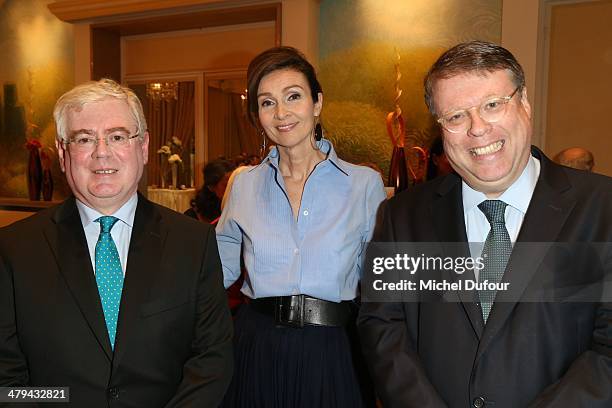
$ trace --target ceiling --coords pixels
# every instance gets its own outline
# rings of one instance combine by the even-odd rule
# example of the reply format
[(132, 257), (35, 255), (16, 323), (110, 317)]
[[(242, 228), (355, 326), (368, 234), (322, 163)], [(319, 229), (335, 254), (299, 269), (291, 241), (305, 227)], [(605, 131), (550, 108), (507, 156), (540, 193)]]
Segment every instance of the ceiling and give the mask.
[(278, 3), (242, 7), (199, 11), (181, 14), (174, 14), (133, 19), (127, 19), (106, 23), (92, 24), (92, 28), (108, 30), (123, 36), (156, 33), (173, 31), (195, 29), (271, 21), (276, 21), (279, 10)]

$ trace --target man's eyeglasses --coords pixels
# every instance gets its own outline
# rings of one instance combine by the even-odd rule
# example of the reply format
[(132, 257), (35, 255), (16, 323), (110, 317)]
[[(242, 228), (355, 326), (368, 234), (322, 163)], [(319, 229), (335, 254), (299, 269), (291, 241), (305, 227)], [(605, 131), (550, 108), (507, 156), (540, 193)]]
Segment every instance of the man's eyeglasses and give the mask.
[(100, 138), (98, 138), (91, 134), (84, 133), (78, 134), (65, 141), (66, 145), (70, 144), (75, 151), (88, 152), (93, 151), (98, 144), (100, 140), (104, 140), (107, 146), (112, 149), (120, 149), (129, 145), (129, 141), (139, 136), (139, 132), (130, 136), (128, 132), (120, 131), (114, 131)]
[(443, 128), (452, 133), (461, 133), (467, 131), (471, 125), (471, 119), (469, 111), (478, 107), (478, 114), (483, 121), (490, 123), (496, 122), (502, 119), (506, 111), (507, 105), (513, 97), (522, 87), (518, 86), (510, 95), (503, 97), (498, 97), (486, 100), (480, 105), (461, 110), (450, 112), (440, 117), (437, 121)]

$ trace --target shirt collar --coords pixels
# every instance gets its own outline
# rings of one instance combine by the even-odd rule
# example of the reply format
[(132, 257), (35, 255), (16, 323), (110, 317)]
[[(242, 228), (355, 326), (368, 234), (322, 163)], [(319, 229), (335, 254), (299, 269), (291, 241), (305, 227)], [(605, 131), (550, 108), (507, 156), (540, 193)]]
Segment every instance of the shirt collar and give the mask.
[[(520, 177), (497, 199), (502, 201), (521, 212), (524, 216), (528, 207), (540, 173), (540, 165), (539, 160), (531, 156)], [(464, 181), (462, 181), (462, 192), (464, 211), (466, 213), (475, 210), (480, 203), (488, 199), (484, 193), (473, 189)]]
[[(138, 196), (135, 192), (127, 202), (112, 215), (131, 228), (133, 227), (134, 218), (138, 200)], [(105, 215), (96, 210), (89, 207), (77, 199), (76, 203), (82, 223), (84, 227), (94, 222), (100, 217)]]
[[(319, 150), (323, 152), (326, 156), (325, 162), (329, 161), (332, 165), (343, 173), (348, 176), (350, 170), (343, 161), (339, 159), (330, 141), (324, 138), (322, 138), (317, 144)], [(262, 161), (260, 165), (253, 167), (250, 171), (266, 164), (270, 164), (278, 170), (279, 158), (279, 152), (277, 147), (273, 146), (267, 156)]]

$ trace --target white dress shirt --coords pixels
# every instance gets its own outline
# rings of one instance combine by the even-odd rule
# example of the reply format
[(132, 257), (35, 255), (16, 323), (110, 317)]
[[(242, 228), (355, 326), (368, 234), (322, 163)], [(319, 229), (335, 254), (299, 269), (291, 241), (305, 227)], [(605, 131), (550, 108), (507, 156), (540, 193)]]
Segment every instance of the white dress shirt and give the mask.
[[(507, 205), (505, 212), (505, 222), (512, 244), (516, 241), (526, 212), (535, 188), (540, 172), (540, 161), (531, 155), (527, 165), (518, 179), (500, 196), (496, 200), (504, 201)], [(478, 207), (480, 203), (488, 199), (484, 193), (473, 189), (463, 181), (462, 186), (462, 191), (465, 226), (472, 258), (481, 257), (483, 245), (490, 230), (490, 224), (484, 214)], [(473, 270), (478, 280), (478, 270)]]
[[(123, 206), (112, 215), (119, 219), (111, 229), (111, 236), (117, 248), (121, 264), (124, 277), (126, 271), (127, 259), (135, 214), (138, 198), (136, 192)], [(87, 206), (78, 200), (76, 200), (77, 206), (86, 237), (93, 270), (95, 275), (95, 248), (100, 232), (100, 223), (94, 221), (99, 218), (105, 215)]]

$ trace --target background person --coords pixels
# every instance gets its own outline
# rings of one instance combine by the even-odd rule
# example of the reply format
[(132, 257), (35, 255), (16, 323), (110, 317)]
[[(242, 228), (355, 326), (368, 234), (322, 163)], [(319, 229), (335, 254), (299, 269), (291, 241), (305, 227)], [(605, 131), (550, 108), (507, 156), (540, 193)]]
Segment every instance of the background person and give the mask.
[(235, 375), (225, 399), (225, 407), (358, 407), (362, 405), (360, 389), (353, 365), (350, 345), (346, 330), (353, 320), (352, 307), (359, 283), (363, 244), (369, 240), (378, 206), (385, 196), (380, 175), (371, 169), (350, 164), (338, 158), (330, 142), (322, 137), (319, 119), (323, 103), (323, 93), (312, 66), (299, 51), (289, 47), (278, 47), (266, 51), (254, 58), (248, 69), (248, 111), (253, 124), (276, 144), (259, 166), (246, 169), (235, 177), (217, 229), (217, 235), (224, 272), (225, 286), (229, 286), (239, 277), (241, 247), (247, 272), (241, 291), (251, 300), (239, 310), (235, 323)]
[[(425, 78), (426, 105), (442, 126), (444, 150), (456, 174), (450, 174), (397, 195), (383, 204), (372, 242), (415, 242), (460, 244), (462, 257), (487, 255), (482, 269), (458, 274), (450, 270), (439, 278), (454, 282), (472, 280), (509, 283), (509, 292), (486, 290), (445, 292), (441, 301), (419, 302), (422, 292), (415, 293), (416, 302), (363, 302), (358, 323), (364, 349), (384, 407), (489, 407), (501, 408), (532, 407), (612, 407), (612, 305), (602, 287), (612, 274), (612, 179), (556, 165), (531, 143), (533, 129), (523, 70), (512, 54), (498, 45), (476, 41), (457, 45), (438, 58)], [(573, 243), (568, 253), (548, 257), (536, 243)], [(584, 256), (591, 243), (598, 243), (605, 252), (592, 256)], [(482, 253), (471, 253), (467, 243), (484, 242)], [(533, 298), (529, 295), (552, 293), (561, 298)], [(587, 288), (589, 297), (571, 298)]]
[(553, 160), (558, 164), (580, 170), (585, 170), (591, 173), (595, 164), (593, 154), (586, 149), (579, 147), (571, 147), (573, 148), (564, 149), (555, 156)]
[(222, 159), (217, 159), (211, 161), (205, 165), (203, 169), (204, 183), (203, 187), (196, 193), (196, 197), (191, 201), (191, 207), (184, 214), (208, 223), (215, 224), (221, 214), (221, 202), (227, 186), (230, 175), (236, 166), (230, 161)]
[(0, 386), (68, 386), (71, 407), (153, 407), (218, 406), (223, 396), (232, 372), (231, 321), (221, 280), (221, 267), (214, 233), (211, 227), (152, 203), (137, 193), (137, 187), (147, 160), (149, 135), (140, 102), (132, 91), (110, 80), (105, 79), (79, 85), (59, 98), (54, 111), (58, 134), (56, 142), (61, 168), (74, 195), (62, 203), (0, 230)]
[(429, 150), (429, 154), (427, 172), (427, 181), (435, 179), (437, 177), (444, 176), (453, 172), (453, 170), (444, 152), (443, 140), (441, 136), (437, 136), (433, 141)]
[[(215, 226), (218, 221), (226, 199), (228, 189), (231, 189), (234, 175), (247, 167), (243, 166), (236, 168), (233, 162), (220, 158), (210, 162), (203, 168), (204, 182), (204, 186), (198, 192), (195, 199), (192, 202), (192, 208), (188, 209), (184, 214)], [(244, 296), (240, 291), (243, 281), (243, 274), (239, 279), (226, 290), (230, 309), (233, 316), (237, 309), (244, 301)]]

